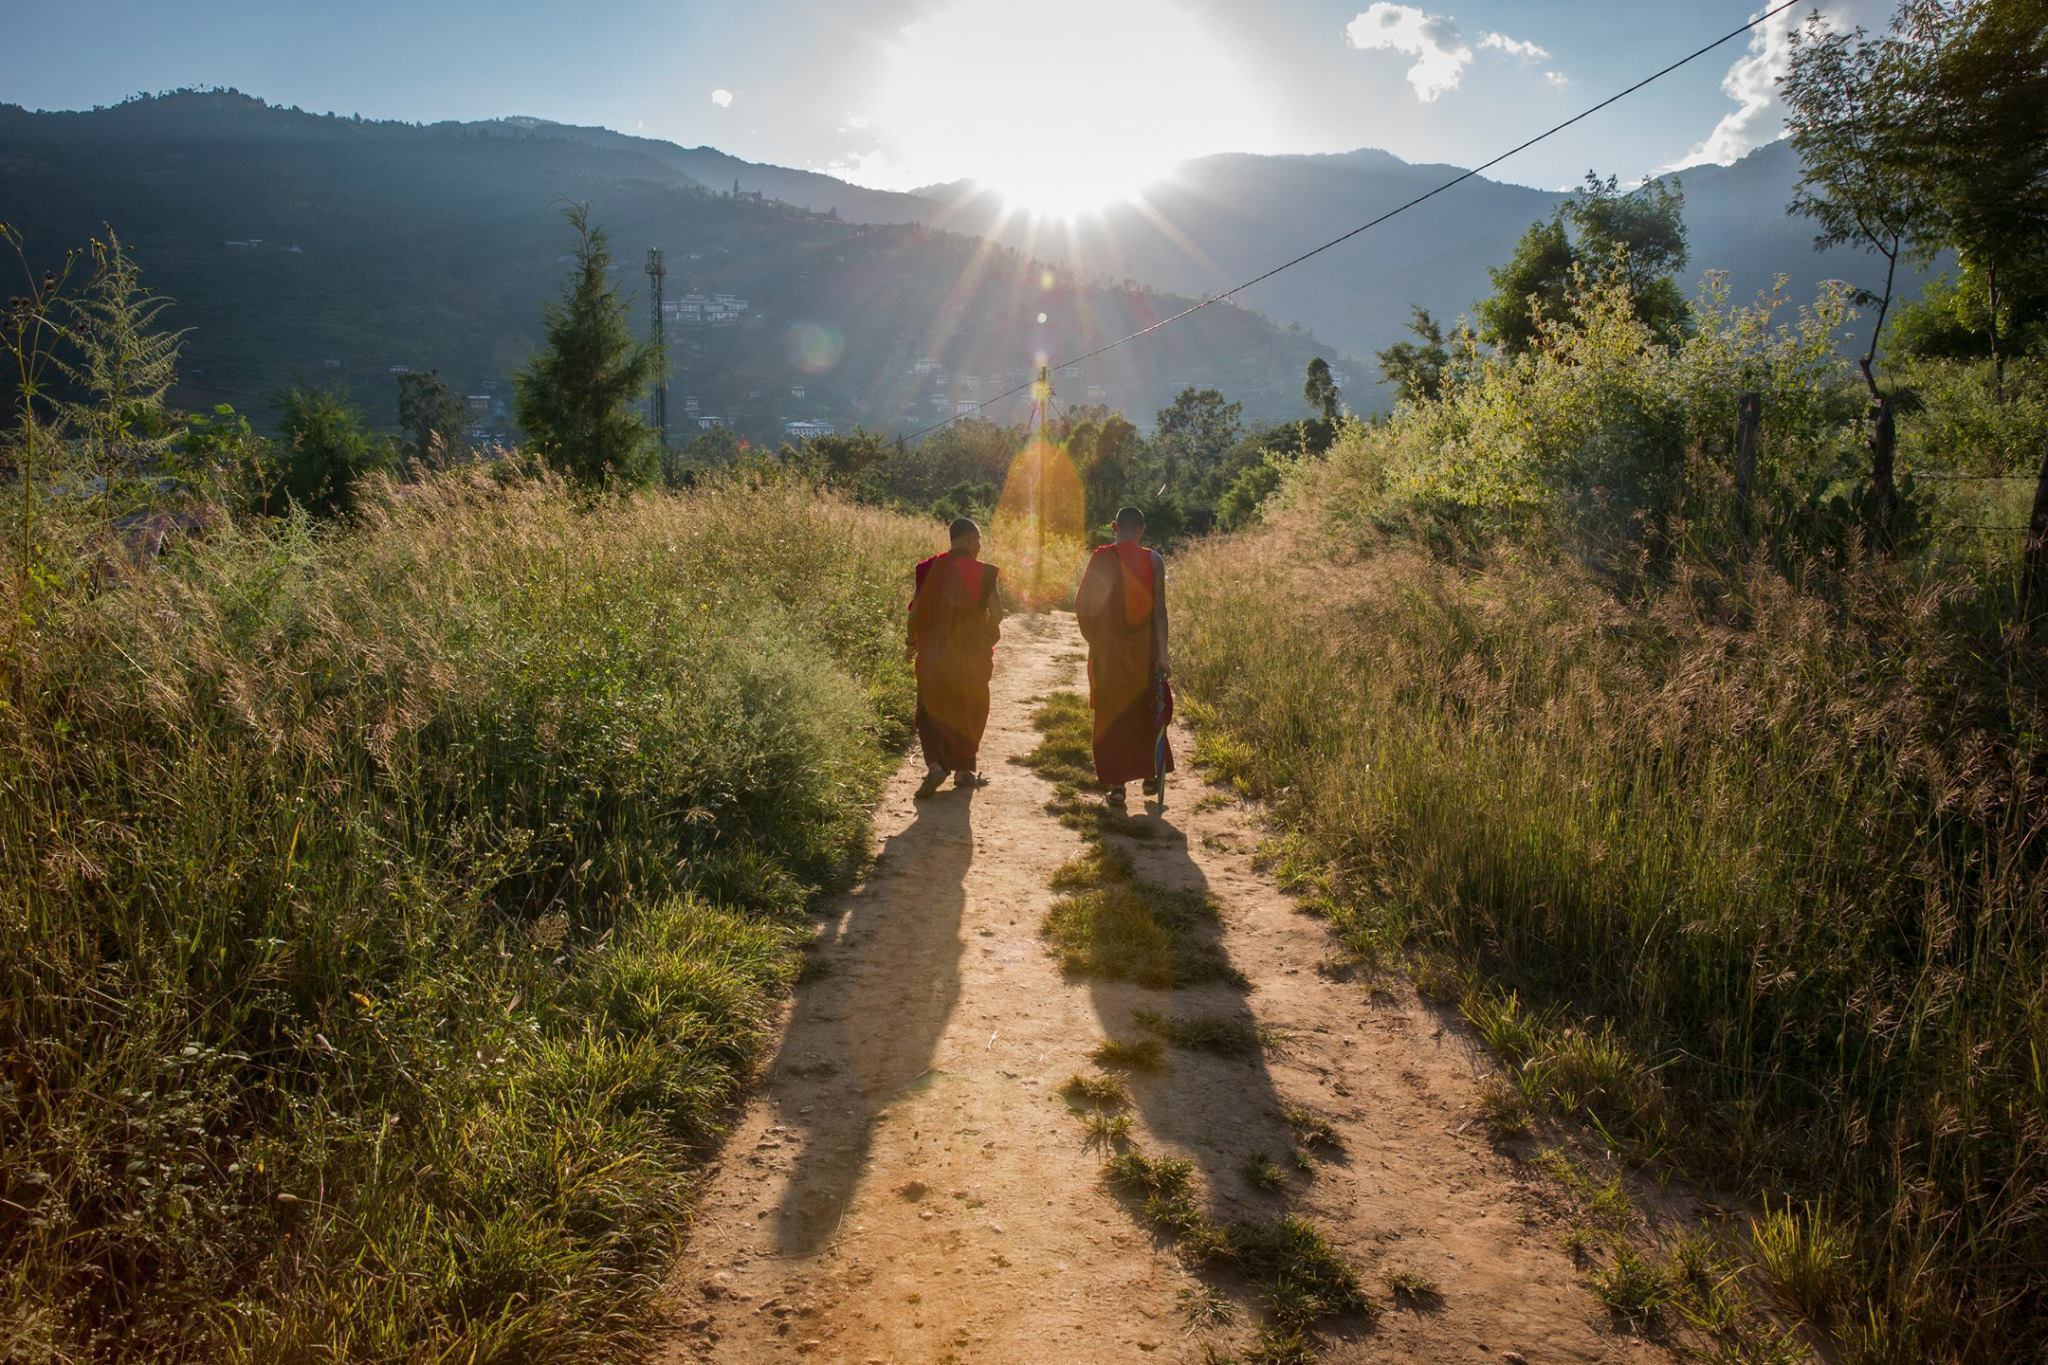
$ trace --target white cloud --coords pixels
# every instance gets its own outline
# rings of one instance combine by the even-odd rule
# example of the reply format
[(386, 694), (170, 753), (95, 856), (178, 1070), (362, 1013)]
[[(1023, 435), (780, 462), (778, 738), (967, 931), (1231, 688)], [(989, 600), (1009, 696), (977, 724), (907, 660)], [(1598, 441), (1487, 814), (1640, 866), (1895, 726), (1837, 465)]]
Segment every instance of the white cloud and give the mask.
[(1464, 69), (1473, 61), (1473, 50), (1463, 42), (1456, 24), (1446, 16), (1427, 14), (1417, 7), (1380, 1), (1356, 16), (1345, 29), (1348, 42), (1360, 50), (1392, 50), (1413, 59), (1406, 76), (1421, 101), (1430, 102), (1459, 86)]
[(1561, 90), (1569, 86), (1571, 80), (1562, 73), (1554, 70), (1546, 70), (1543, 74), (1546, 81), (1553, 87)]
[(852, 129), (864, 130), (870, 127), (872, 121), (865, 116), (849, 115), (846, 119), (846, 125)]
[(734, 101), (734, 96), (732, 91), (721, 87), (710, 92), (710, 102), (721, 109), (730, 108)]
[[(1809, 10), (1793, 9), (1752, 31), (1746, 52), (1729, 67), (1722, 80), (1722, 89), (1737, 105), (1719, 120), (1713, 129), (1680, 158), (1659, 169), (1669, 171), (1707, 163), (1727, 164), (1783, 136), (1785, 113), (1776, 85), (1789, 69), (1793, 33), (1804, 24)], [(1885, 27), (1893, 10), (1893, 0), (1834, 0), (1816, 7), (1830, 26), (1848, 29), (1860, 24), (1873, 29)]]
[(1549, 51), (1532, 41), (1518, 40), (1497, 32), (1487, 32), (1481, 38), (1479, 44), (1480, 48), (1497, 50), (1512, 56), (1536, 61), (1546, 60), (1552, 55)]

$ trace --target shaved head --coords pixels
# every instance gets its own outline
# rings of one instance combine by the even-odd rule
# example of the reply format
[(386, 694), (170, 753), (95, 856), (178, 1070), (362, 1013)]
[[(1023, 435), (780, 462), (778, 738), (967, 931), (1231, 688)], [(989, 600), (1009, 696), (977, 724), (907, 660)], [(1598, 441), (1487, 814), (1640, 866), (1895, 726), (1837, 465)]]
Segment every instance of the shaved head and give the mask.
[(950, 537), (955, 544), (969, 538), (979, 538), (980, 530), (976, 522), (970, 518), (960, 517), (951, 522)]

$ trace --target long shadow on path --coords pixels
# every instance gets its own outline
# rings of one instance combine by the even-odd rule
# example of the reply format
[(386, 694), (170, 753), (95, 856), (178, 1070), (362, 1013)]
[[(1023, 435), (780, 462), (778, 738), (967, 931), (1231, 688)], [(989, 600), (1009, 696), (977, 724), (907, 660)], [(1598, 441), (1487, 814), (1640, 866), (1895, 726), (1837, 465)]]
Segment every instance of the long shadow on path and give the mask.
[(800, 1145), (775, 1220), (775, 1255), (802, 1256), (822, 1250), (836, 1231), (868, 1162), (876, 1116), (928, 1076), (936, 1047), (959, 997), (965, 881), (972, 858), (971, 793), (948, 791), (919, 804), (914, 821), (887, 841), (865, 885), (841, 899), (820, 940), (818, 959), (826, 974), (802, 987), (769, 1083), (778, 1107), (779, 1128)]
[[(1291, 1181), (1301, 1180), (1288, 1161), (1293, 1145), (1262, 1047), (1237, 1056), (1170, 1046), (1162, 1072), (1130, 1076), (1129, 1087), (1146, 1129), (1192, 1159), (1203, 1170), (1217, 1216), (1270, 1216), (1285, 1207), (1282, 1195), (1258, 1189), (1245, 1175), (1251, 1158), (1262, 1155), (1288, 1169)], [(1131, 1041), (1148, 1035), (1132, 1021), (1135, 1009), (1184, 1018), (1205, 1017), (1223, 1030), (1255, 1038), (1258, 1026), (1245, 991), (1224, 980), (1182, 984), (1176, 989), (1155, 989), (1099, 978), (1091, 982), (1092, 1002), (1106, 1036)], [(1207, 895), (1210, 888), (1205, 874), (1190, 856), (1185, 832), (1160, 820), (1152, 839), (1134, 840), (1111, 836), (1109, 840), (1131, 855), (1137, 878), (1171, 890)]]

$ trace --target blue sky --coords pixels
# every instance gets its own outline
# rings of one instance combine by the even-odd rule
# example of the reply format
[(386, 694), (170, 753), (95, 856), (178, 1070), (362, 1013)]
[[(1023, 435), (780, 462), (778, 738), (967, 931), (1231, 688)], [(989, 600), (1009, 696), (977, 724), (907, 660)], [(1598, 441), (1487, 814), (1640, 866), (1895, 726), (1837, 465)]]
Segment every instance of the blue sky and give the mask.
[[(1138, 173), (1148, 151), (1326, 152), (1378, 146), (1408, 159), (1473, 164), (1750, 18), (1754, 0), (1427, 0), (1417, 6), (1349, 0), (968, 0), (579, 0), (94, 0), (0, 0), (0, 99), (34, 108), (78, 108), (179, 85), (232, 85), (283, 105), (420, 121), (518, 114), (608, 126), (895, 187), (984, 173), (1046, 132), (1050, 164), (1093, 155), (1107, 173)], [(1590, 167), (1631, 178), (1704, 156), (1722, 160), (1777, 135), (1770, 79), (1783, 47), (1775, 34), (1734, 43), (1614, 110), (1499, 169), (1500, 178), (1546, 187), (1568, 185)], [(1834, 16), (1880, 25), (1891, 8), (1884, 0), (1823, 0)]]

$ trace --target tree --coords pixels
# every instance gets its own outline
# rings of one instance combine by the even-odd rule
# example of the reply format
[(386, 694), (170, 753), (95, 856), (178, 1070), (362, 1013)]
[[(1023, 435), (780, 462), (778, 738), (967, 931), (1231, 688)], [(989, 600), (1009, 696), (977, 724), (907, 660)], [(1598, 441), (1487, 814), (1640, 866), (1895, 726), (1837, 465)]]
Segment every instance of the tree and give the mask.
[(368, 431), (362, 411), (342, 392), (295, 386), (276, 396), (281, 439), (270, 494), (273, 510), (286, 501), (319, 516), (336, 516), (353, 508), (356, 484), (366, 474), (391, 467), (395, 454), (388, 440), (376, 438)]
[(408, 457), (430, 468), (445, 468), (466, 458), (470, 448), (466, 432), (470, 415), (467, 406), (435, 371), (403, 373), (397, 380), (399, 423), (409, 438)]
[(1874, 402), (1884, 402), (1874, 369), (1900, 263), (1926, 254), (1935, 227), (1934, 211), (1899, 128), (1914, 116), (1924, 87), (1924, 66), (1912, 43), (1898, 33), (1871, 40), (1860, 27), (1849, 33), (1832, 31), (1817, 13), (1792, 38), (1791, 60), (1779, 88), (1788, 108), (1787, 133), (1803, 169), (1790, 209), (1817, 223), (1816, 250), (1852, 243), (1880, 257), (1885, 265), (1881, 289), (1862, 292), (1877, 308), (1868, 343), (1859, 365)]
[(1227, 402), (1221, 392), (1213, 388), (1199, 389), (1188, 387), (1177, 396), (1172, 405), (1158, 413), (1153, 447), (1168, 494), (1183, 495), (1219, 467), (1242, 436), (1242, 404)]
[(1668, 343), (1675, 343), (1684, 333), (1689, 314), (1687, 300), (1673, 277), (1689, 260), (1682, 184), (1672, 176), (1650, 181), (1631, 192), (1622, 192), (1614, 175), (1602, 180), (1590, 170), (1579, 193), (1566, 204), (1565, 212), (1578, 233), (1578, 261), (1595, 276), (1618, 276), (1626, 285), (1637, 317)]
[(1617, 277), (1626, 285), (1635, 315), (1668, 344), (1681, 339), (1690, 312), (1673, 276), (1688, 260), (1682, 186), (1672, 178), (1653, 181), (1624, 193), (1613, 175), (1603, 179), (1589, 171), (1580, 190), (1562, 205), (1549, 221), (1533, 224), (1520, 239), (1511, 260), (1489, 272), (1495, 293), (1475, 306), (1482, 339), (1513, 355), (1532, 345), (1545, 324), (1568, 316), (1575, 273)]
[(584, 484), (643, 485), (660, 473), (660, 451), (637, 406), (665, 364), (660, 347), (636, 342), (627, 324), (627, 306), (610, 282), (611, 251), (602, 228), (591, 226), (587, 204), (575, 204), (564, 211), (578, 238), (561, 302), (546, 307), (544, 348), (515, 380), (515, 412), (520, 425), (550, 465)]
[(814, 465), (821, 477), (835, 484), (852, 485), (871, 469), (878, 467), (891, 456), (893, 446), (878, 434), (857, 427), (850, 433), (817, 436), (806, 441), (801, 448), (801, 457)]
[(1561, 319), (1568, 311), (1568, 289), (1576, 260), (1561, 211), (1548, 221), (1538, 221), (1525, 231), (1508, 262), (1488, 271), (1495, 292), (1474, 306), (1481, 338), (1507, 354), (1517, 354), (1532, 346), (1543, 324)]
[(1085, 415), (1076, 414), (1078, 419), (1067, 435), (1067, 451), (1081, 479), (1090, 524), (1105, 524), (1116, 509), (1139, 493), (1149, 452), (1138, 429), (1120, 414), (1103, 410)]
[(1399, 342), (1377, 353), (1382, 380), (1395, 384), (1399, 400), (1411, 404), (1434, 401), (1441, 396), (1445, 372), (1450, 362), (1450, 352), (1441, 326), (1421, 305), (1411, 305), (1412, 315), (1407, 328), (1418, 340)]
[(1926, 257), (1937, 238), (1938, 216), (1902, 130), (1918, 117), (1926, 85), (1925, 52), (1911, 37), (1912, 3), (1901, 9), (1890, 34), (1873, 40), (1860, 27), (1849, 33), (1834, 32), (1817, 13), (1793, 36), (1790, 64), (1779, 86), (1788, 108), (1787, 131), (1804, 169), (1790, 208), (1817, 222), (1816, 249), (1853, 243), (1879, 256), (1885, 264), (1881, 290), (1861, 293), (1877, 307), (1860, 367), (1872, 401), (1870, 496), (1867, 517), (1874, 547), (1888, 548), (1899, 503), (1893, 473), (1896, 440), (1894, 398), (1878, 384), (1875, 365), (1901, 262)]
[(2001, 345), (2001, 323), (2015, 278), (2048, 256), (2048, 5), (2000, 0), (1951, 7), (1932, 0), (1914, 0), (1901, 10), (1900, 20), (1913, 40), (1924, 82), (1920, 118), (1899, 127), (1910, 175), (1921, 182), (1947, 239), (1964, 263), (1981, 275), (1985, 293), (1984, 324), (1994, 371), (1994, 390), (2002, 399), (2006, 348)]
[(159, 329), (160, 316), (173, 302), (143, 287), (138, 266), (110, 227), (105, 240), (90, 243), (95, 270), (80, 293), (67, 300), (65, 329), (70, 355), (59, 363), (63, 374), (85, 397), (60, 405), (65, 424), (76, 432), (93, 468), (109, 482), (157, 462), (176, 442), (180, 432), (165, 400), (177, 377), (177, 363), (185, 332)]
[[(1919, 298), (1894, 309), (1890, 345), (1897, 354), (1955, 360), (1990, 359), (1990, 290), (1984, 271), (1974, 261), (1964, 260), (1954, 274), (1944, 274), (1926, 283)], [(1998, 295), (2001, 318), (1998, 329), (2001, 349), (2016, 353), (2048, 348), (2048, 270), (2032, 262), (1999, 271)]]
[(1303, 397), (1311, 409), (1317, 411), (1325, 422), (1334, 424), (1340, 413), (1340, 393), (1326, 361), (1318, 355), (1308, 363)]

